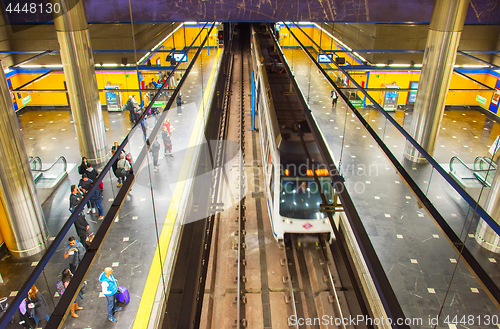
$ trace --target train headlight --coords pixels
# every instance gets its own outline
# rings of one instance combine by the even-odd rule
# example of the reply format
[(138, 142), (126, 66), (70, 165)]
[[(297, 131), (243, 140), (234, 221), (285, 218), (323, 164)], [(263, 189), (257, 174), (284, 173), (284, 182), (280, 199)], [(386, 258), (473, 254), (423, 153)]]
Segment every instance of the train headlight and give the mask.
[(310, 207), (309, 206), (307, 202), (305, 203), (306, 207)]

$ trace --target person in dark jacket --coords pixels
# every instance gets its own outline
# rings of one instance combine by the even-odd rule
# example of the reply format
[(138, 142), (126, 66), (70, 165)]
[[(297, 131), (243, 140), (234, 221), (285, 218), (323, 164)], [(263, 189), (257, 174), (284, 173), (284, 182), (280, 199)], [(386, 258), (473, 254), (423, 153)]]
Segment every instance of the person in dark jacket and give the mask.
[[(87, 241), (86, 243), (87, 237), (87, 232), (89, 228), (89, 225), (85, 218), (85, 216), (82, 211), (78, 216), (74, 223), (75, 228), (78, 236), (81, 242), (86, 249), (88, 248)], [(71, 189), (72, 193), (70, 196), (70, 210), (72, 213), (80, 203), (83, 197), (79, 192), (77, 185), (71, 185)]]
[(93, 168), (92, 164), (88, 163), (87, 165), (86, 172), (88, 178), (94, 182), (95, 182), (99, 174), (99, 172), (94, 168)]
[[(119, 158), (115, 160), (112, 165), (112, 170), (115, 176), (116, 177), (118, 178), (118, 182), (120, 182), (120, 177), (117, 176), (117, 166), (119, 159)], [(112, 158), (115, 155), (116, 151), (116, 150), (112, 148), (111, 153), (112, 151)]]
[[(79, 182), (78, 186), (82, 194), (85, 195), (91, 189), (93, 182), (93, 181), (89, 179), (87, 174), (85, 172), (82, 176), (82, 178)], [(91, 202), (89, 201), (87, 204), (88, 209), (87, 213), (89, 213), (93, 210)], [(95, 214), (95, 209), (94, 212)]]
[(82, 174), (86, 173), (87, 165), (88, 161), (86, 157), (82, 157), (82, 161), (79, 167), (78, 166), (78, 171), (80, 175), (84, 175)]
[(103, 219), (103, 213), (102, 202), (103, 198), (102, 191), (99, 189), (95, 189), (91, 196), (90, 200), (93, 206), (93, 209), (97, 209), (98, 215), (98, 219)]
[(28, 308), (35, 308), (35, 315), (34, 319), (37, 325), (40, 319), (44, 319), (49, 320), (49, 308), (47, 302), (42, 294), (38, 290), (34, 284), (30, 290), (29, 289), (28, 295), (30, 303), (28, 304)]
[(176, 98), (177, 110), (177, 114), (181, 116), (182, 110), (181, 106), (183, 102), (182, 101), (182, 95), (180, 91)]
[(63, 255), (65, 259), (69, 259), (70, 263), (69, 264), (69, 268), (72, 273), (76, 272), (76, 270), (79, 264), (83, 258), (86, 252), (85, 248), (84, 247), (81, 242), (77, 241), (72, 235), (68, 240), (68, 244), (65, 248), (64, 255)]
[(157, 167), (159, 166), (158, 161), (159, 154), (160, 148), (161, 147), (159, 142), (158, 139), (155, 139), (151, 147), (150, 151), (152, 154), (154, 167), (154, 171), (158, 171), (159, 168)]

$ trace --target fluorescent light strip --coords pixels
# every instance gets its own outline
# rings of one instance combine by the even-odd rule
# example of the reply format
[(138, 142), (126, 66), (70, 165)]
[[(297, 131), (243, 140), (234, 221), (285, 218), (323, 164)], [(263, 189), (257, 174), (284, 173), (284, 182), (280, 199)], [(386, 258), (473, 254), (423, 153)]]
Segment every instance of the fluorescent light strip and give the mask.
[(384, 67), (387, 65), (382, 63), (378, 63), (376, 64), (375, 65), (375, 66), (380, 67)]
[(44, 67), (51, 68), (61, 68), (64, 66), (61, 64), (49, 64), (47, 65), (43, 65)]
[(487, 65), (480, 65), (468, 64), (464, 64), (466, 65), (462, 65), (462, 67), (467, 68), (488, 68), (492, 66)]
[(412, 65), (410, 64), (391, 64), (388, 66), (393, 67), (409, 67)]
[[(352, 51), (352, 49), (335, 37), (331, 34), (316, 23), (313, 23), (314, 25), (315, 26), (337, 42), (337, 43), (341, 45), (345, 48), (350, 51)], [(354, 55), (364, 62), (370, 63), (370, 62), (356, 52), (353, 52)]]
[[(163, 39), (155, 46), (152, 49), (151, 47), (151, 51), (146, 53), (137, 63), (137, 65), (139, 65), (154, 51), (159, 47), (170, 37), (178, 30), (184, 25), (187, 23), (181, 23), (176, 29), (169, 34)], [(189, 23), (191, 23), (190, 21)]]
[(104, 67), (116, 67), (119, 65), (115, 63), (106, 63), (101, 65)]

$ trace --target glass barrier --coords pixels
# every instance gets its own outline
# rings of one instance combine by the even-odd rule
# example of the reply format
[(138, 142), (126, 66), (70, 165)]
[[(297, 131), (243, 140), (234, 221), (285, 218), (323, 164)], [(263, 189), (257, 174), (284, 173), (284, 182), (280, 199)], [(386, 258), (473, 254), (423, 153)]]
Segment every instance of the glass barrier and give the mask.
[[(127, 112), (115, 111), (103, 112), (109, 148), (116, 143), (119, 148), (122, 142), (124, 146), (123, 156), (134, 173), (134, 183), (123, 203), (92, 266), (88, 271), (86, 285), (82, 290), (83, 300), (77, 297), (78, 306), (83, 306), (85, 310), (73, 312), (66, 318), (66, 324), (71, 326), (78, 325), (79, 320), (71, 316), (89, 312), (96, 312), (96, 317), (86, 324), (91, 327), (102, 327), (108, 320), (106, 313), (106, 299), (102, 298), (99, 278), (105, 267), (111, 267), (121, 285), (128, 288), (133, 297), (120, 321), (131, 324), (135, 322), (136, 315), (143, 320), (151, 310), (155, 295), (158, 282), (164, 275), (162, 263), (173, 243), (171, 229), (178, 219), (170, 213), (179, 207), (176, 199), (173, 207), (169, 207), (180, 185), (187, 190), (190, 177), (178, 178), (193, 157), (190, 133), (194, 136), (202, 133), (206, 114), (208, 110), (208, 92), (211, 88), (210, 78), (213, 74), (218, 52), (205, 47), (201, 49), (189, 75), (183, 76), (198, 50), (187, 50), (188, 62), (178, 65), (179, 71), (171, 76), (179, 79), (169, 81), (172, 90), (159, 94), (160, 111), (169, 111), (160, 122), (161, 115), (148, 111), (145, 118), (137, 124), (130, 122)], [(73, 127), (73, 120), (68, 112), (57, 111), (47, 113), (27, 111), (20, 115), (22, 125), (31, 128), (22, 130), (27, 149), (39, 153), (41, 158), (48, 158), (65, 149), (69, 156), (59, 157), (48, 169), (41, 169), (41, 161), (37, 157), (30, 159), (30, 165), (34, 172), (41, 174), (41, 180), (57, 180), (61, 173), (68, 171), (68, 177), (52, 195), (44, 205), (49, 232), (47, 248), (65, 225), (70, 213), (70, 193), (72, 184), (78, 185), (82, 177), (77, 173), (80, 162), (77, 137)], [(39, 275), (35, 284), (47, 301), (50, 315), (61, 300), (61, 281), (68, 276), (62, 271), (67, 268), (75, 270), (78, 258), (86, 250), (74, 246), (91, 244), (92, 240), (119, 196), (125, 179), (113, 164), (107, 172), (100, 172), (107, 164), (93, 167), (102, 179), (102, 185), (91, 190), (92, 197), (71, 226)], [(60, 142), (52, 142), (49, 146), (36, 135), (36, 131), (50, 131), (37, 122), (32, 118), (39, 115), (49, 115), (51, 119), (44, 118), (44, 125), (57, 124), (64, 137)], [(181, 83), (182, 103), (178, 106), (175, 99), (169, 109), (165, 107), (175, 89)], [(162, 145), (158, 156), (145, 151), (147, 138)], [(172, 149), (167, 150), (161, 134), (166, 129), (170, 133)], [(203, 29), (201, 24), (196, 33), (204, 40), (212, 24), (207, 24)], [(141, 99), (146, 107), (152, 99), (148, 93), (141, 90)], [(9, 287), (12, 291), (21, 289), (23, 282), (18, 281)], [(43, 255), (32, 256), (33, 267), (42, 259)], [(26, 279), (35, 268), (28, 266), (24, 272)], [(156, 274), (156, 282), (149, 282), (148, 273)], [(140, 307), (139, 303), (151, 297), (150, 304)], [(151, 134), (154, 127), (159, 127), (156, 139)], [(140, 166), (136, 161), (145, 155), (144, 162)], [(47, 323), (41, 318), (38, 327), (44, 327)], [(17, 313), (12, 320), (17, 324), (20, 320)], [(137, 112), (142, 115), (145, 110), (138, 107)], [(195, 123), (202, 128), (193, 130)], [(78, 242), (70, 241), (71, 236)], [(194, 34), (190, 44), (196, 39)], [(93, 306), (87, 301), (94, 301)], [(110, 152), (108, 158), (114, 155)]]
[(37, 188), (51, 188), (58, 184), (60, 180), (64, 178), (67, 174), (67, 162), (64, 156), (60, 156), (49, 168), (43, 169), (32, 169), (32, 173), (35, 181), (37, 184)]
[[(500, 313), (457, 252), (439, 228), (439, 224), (421, 205), (403, 179), (373, 139), (377, 137), (428, 198), (451, 229), (497, 285), (496, 266), (497, 257), (479, 246), (474, 240), (474, 233), (479, 217), (475, 211), (437, 171), (429, 164), (415, 164), (405, 159), (406, 139), (386, 117), (376, 109), (357, 107), (360, 116), (370, 125), (371, 131), (366, 129), (351, 109), (341, 113), (323, 105), (332, 101), (329, 92), (333, 87), (323, 85), (324, 77), (302, 49), (285, 48), (286, 59), (291, 62), (293, 52), (294, 72), (298, 83), (306, 99), (315, 92), (319, 97), (308, 103), (329, 146), (335, 161), (339, 165), (346, 186), (367, 231), (406, 316), (424, 319), (430, 325), (446, 326), (458, 314), (469, 314), (474, 317), (497, 317)], [(457, 148), (441, 148), (447, 141), (437, 138), (436, 161), (455, 171), (457, 176), (474, 178), (479, 184), (476, 195), (467, 190), (480, 204), (484, 204), (487, 193), (487, 185), (480, 182), (478, 176), (484, 177), (485, 182), (491, 182), (494, 172), (492, 164), (485, 169), (475, 169), (472, 165), (468, 167), (464, 164), (474, 161), (463, 141), (459, 154), (463, 161), (450, 156)], [(463, 114), (446, 111), (442, 124), (442, 130), (454, 135), (455, 124)], [(389, 114), (400, 125), (407, 128), (412, 116), (397, 109)], [(334, 75), (331, 69), (327, 73), (335, 82), (346, 77)], [(316, 58), (318, 53), (314, 46), (305, 49)], [(338, 99), (336, 109), (346, 106), (344, 99)], [(470, 298), (478, 302), (478, 306), (463, 302)], [(483, 163), (478, 160), (476, 166), (487, 167), (488, 159)], [(350, 103), (354, 96), (344, 93)], [(492, 329), (498, 321), (484, 326)], [(331, 65), (320, 64), (325, 69)]]

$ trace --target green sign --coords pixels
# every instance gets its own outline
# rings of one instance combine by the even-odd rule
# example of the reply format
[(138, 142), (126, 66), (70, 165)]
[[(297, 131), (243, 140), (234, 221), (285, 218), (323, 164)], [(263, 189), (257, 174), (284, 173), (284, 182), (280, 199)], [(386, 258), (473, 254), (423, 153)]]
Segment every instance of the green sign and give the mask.
[(28, 104), (31, 100), (31, 95), (29, 95), (25, 97), (22, 99), (22, 104), (24, 105)]
[(129, 78), (129, 74), (128, 73), (124, 75), (126, 76), (124, 77)]
[(356, 107), (363, 107), (363, 102), (364, 104), (363, 100), (350, 100), (351, 104)]
[(152, 106), (152, 108), (164, 108), (166, 106), (166, 102), (164, 101), (156, 101)]
[(476, 96), (476, 101), (481, 104), (484, 105), (486, 105), (486, 100), (487, 102), (486, 98), (483, 97), (479, 95)]

